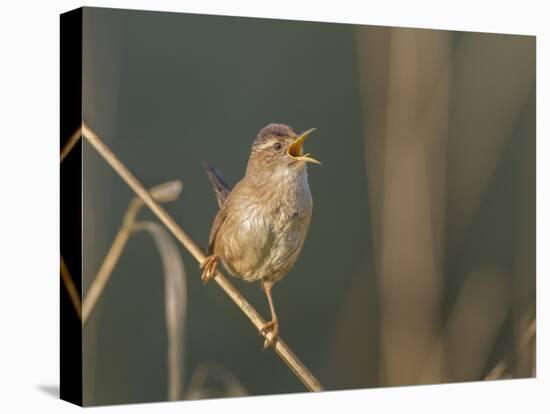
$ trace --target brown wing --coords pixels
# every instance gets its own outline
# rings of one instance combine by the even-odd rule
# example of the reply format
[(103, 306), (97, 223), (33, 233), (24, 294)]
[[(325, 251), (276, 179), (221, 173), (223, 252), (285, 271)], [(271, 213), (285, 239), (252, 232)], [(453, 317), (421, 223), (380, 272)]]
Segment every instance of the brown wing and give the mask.
[(213, 222), (209, 237), (208, 251), (208, 255), (214, 254), (214, 246), (217, 234), (223, 223), (227, 217), (227, 210), (228, 212), (227, 205), (227, 201), (218, 212)]
[(228, 211), (225, 205), (231, 191), (230, 187), (226, 183), (218, 170), (203, 160), (203, 165), (206, 173), (213, 187), (220, 210), (218, 212), (214, 220), (209, 236), (208, 253), (209, 255), (213, 253), (216, 236), (222, 224), (225, 220), (227, 216), (226, 212)]
[(226, 183), (221, 174), (216, 168), (210, 165), (205, 161), (203, 161), (203, 165), (206, 173), (209, 179), (214, 190), (217, 201), (220, 208), (226, 200), (231, 190), (228, 184)]

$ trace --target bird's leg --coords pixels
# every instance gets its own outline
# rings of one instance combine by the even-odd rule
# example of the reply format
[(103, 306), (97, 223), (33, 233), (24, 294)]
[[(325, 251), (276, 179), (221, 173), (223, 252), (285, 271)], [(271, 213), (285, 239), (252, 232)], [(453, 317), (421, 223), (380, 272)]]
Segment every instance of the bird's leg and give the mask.
[(217, 257), (214, 253), (205, 259), (200, 266), (203, 270), (201, 278), (204, 284), (207, 284), (213, 278), (216, 273), (217, 267)]
[(260, 329), (260, 333), (264, 335), (269, 332), (271, 332), (271, 338), (266, 338), (264, 345), (264, 349), (274, 344), (277, 340), (279, 331), (279, 327), (278, 320), (275, 310), (271, 293), (271, 290), (274, 284), (272, 281), (262, 280), (262, 287), (267, 297), (271, 313), (272, 320), (268, 322)]

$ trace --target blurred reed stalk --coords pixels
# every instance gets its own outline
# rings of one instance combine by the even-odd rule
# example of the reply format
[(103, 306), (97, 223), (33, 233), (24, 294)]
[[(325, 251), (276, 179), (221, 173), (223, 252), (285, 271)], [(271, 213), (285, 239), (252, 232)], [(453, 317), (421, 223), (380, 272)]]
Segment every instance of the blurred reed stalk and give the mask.
[(232, 397), (248, 395), (246, 388), (244, 386), (234, 374), (219, 364), (212, 362), (207, 362), (199, 365), (193, 373), (189, 382), (189, 386), (186, 392), (186, 398), (191, 400), (212, 397), (208, 391), (209, 391), (205, 385), (207, 378), (214, 378), (224, 386), (223, 397)]
[[(379, 291), (380, 383), (384, 385), (416, 384), (430, 355), (428, 351), (436, 340), (441, 307), (445, 198), (445, 158), (447, 139), (447, 115), (449, 107), (450, 42), (448, 33), (443, 31), (396, 28), (360, 28), (356, 34), (362, 100), (365, 155), (371, 210), (374, 267)], [(442, 377), (442, 362), (440, 357), (421, 381), (427, 383), (440, 382)]]
[(501, 281), (506, 277), (505, 270), (495, 265), (485, 265), (474, 268), (464, 283), (452, 308), (448, 319), (440, 332), (440, 336), (432, 351), (432, 360), (427, 363), (426, 369), (434, 363), (433, 359), (445, 355), (445, 379), (455, 381), (464, 381), (483, 378), (483, 370), (495, 340), (510, 311), (511, 303), (511, 292), (508, 286)]
[[(126, 167), (84, 122), (80, 128), (73, 136), (79, 135), (84, 137), (126, 183), (151, 210), (176, 238), (192, 255), (201, 264), (207, 256), (182, 229)], [(299, 359), (283, 340), (280, 336), (273, 346), (275, 351), (279, 356), (310, 391), (322, 391), (323, 387), (317, 379)], [(214, 279), (217, 283), (249, 319), (259, 332), (265, 324), (265, 320), (260, 315), (219, 270)], [(271, 338), (271, 333), (261, 334), (267, 339)], [(64, 146), (62, 153), (66, 152)], [(71, 144), (70, 139), (67, 145)]]
[(164, 271), (165, 303), (165, 315), (168, 340), (167, 361), (168, 382), (169, 386), (168, 393), (168, 400), (175, 401), (180, 398), (180, 393), (183, 388), (183, 338), (185, 338), (186, 313), (187, 303), (186, 275), (184, 266), (176, 245), (170, 235), (158, 222), (144, 221), (133, 224), (133, 231), (146, 231), (152, 236), (161, 257)]
[[(356, 35), (364, 128), (365, 153), (373, 238), (373, 258), (380, 296), (380, 383), (387, 385), (411, 384), (482, 378), (486, 359), (511, 308), (511, 294), (519, 296), (517, 308), (523, 311), (535, 288), (525, 289), (525, 275), (534, 273), (534, 247), (534, 206), (521, 214), (519, 246), (524, 250), (517, 260), (517, 288), (511, 291), (502, 285), (511, 276), (501, 269), (488, 267), (473, 270), (479, 280), (468, 278), (446, 321), (441, 319), (446, 268), (445, 262), (463, 241), (473, 217), (477, 213), (511, 131), (534, 92), (535, 43), (529, 37), (471, 33), (456, 35), (443, 31), (398, 28), (360, 27)], [(524, 199), (534, 193), (534, 168), (525, 172)], [(534, 145), (534, 119), (526, 119), (533, 130), (526, 145)], [(488, 297), (480, 297), (477, 290), (482, 288)]]
[(66, 264), (62, 256), (61, 255), (60, 264), (60, 272), (62, 281), (66, 289), (72, 303), (79, 318), (82, 319), (81, 310), (82, 308), (80, 296), (71, 276)]
[[(515, 359), (521, 358), (530, 353), (531, 365), (531, 376), (536, 377), (536, 319), (533, 319), (528, 325), (519, 340), (519, 348)], [(510, 370), (510, 364), (503, 360), (498, 362), (492, 370), (485, 376), (484, 380), (492, 380), (514, 378)], [(529, 349), (532, 344), (531, 350)]]
[(527, 36), (506, 36), (498, 34), (480, 34), (467, 32), (462, 35), (453, 57), (454, 62), (452, 80), (454, 105), (450, 115), (448, 163), (448, 211), (449, 239), (455, 245), (461, 240), (482, 200), (487, 187), (505, 148), (507, 140), (523, 109), (531, 97), (536, 78), (535, 67), (535, 43)]

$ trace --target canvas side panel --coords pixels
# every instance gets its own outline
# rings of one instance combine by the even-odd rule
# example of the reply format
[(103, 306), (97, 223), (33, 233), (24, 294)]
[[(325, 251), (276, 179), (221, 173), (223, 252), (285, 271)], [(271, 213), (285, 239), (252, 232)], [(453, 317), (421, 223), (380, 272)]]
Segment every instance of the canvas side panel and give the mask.
[[(78, 297), (82, 299), (82, 147), (80, 140), (63, 161), (60, 168), (60, 250), (64, 262), (78, 293)], [(61, 149), (68, 142), (69, 138), (80, 126), (82, 118), (82, 8), (62, 14), (60, 18), (60, 141)], [(62, 281), (60, 291), (60, 399), (82, 406), (82, 327), (80, 318), (70, 297), (66, 285)]]

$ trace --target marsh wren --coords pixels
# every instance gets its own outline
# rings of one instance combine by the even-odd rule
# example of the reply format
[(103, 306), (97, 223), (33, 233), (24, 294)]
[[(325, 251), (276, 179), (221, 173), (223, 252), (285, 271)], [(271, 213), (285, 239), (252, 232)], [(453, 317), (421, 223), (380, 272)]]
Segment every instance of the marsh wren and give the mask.
[(304, 242), (310, 222), (313, 202), (307, 178), (306, 163), (321, 163), (303, 152), (303, 143), (314, 129), (308, 130), (298, 135), (289, 126), (282, 124), (269, 124), (260, 131), (253, 143), (245, 175), (231, 191), (217, 170), (205, 163), (205, 168), (214, 188), (220, 208), (214, 220), (209, 239), (208, 256), (202, 264), (202, 279), (205, 284), (215, 276), (218, 259), (231, 275), (249, 282), (259, 281), (267, 297), (272, 319), (261, 328), (261, 333), (272, 333), (271, 339), (266, 339), (263, 349), (275, 343), (279, 331), (279, 327), (271, 292), (273, 285), (284, 277), (296, 261)]

